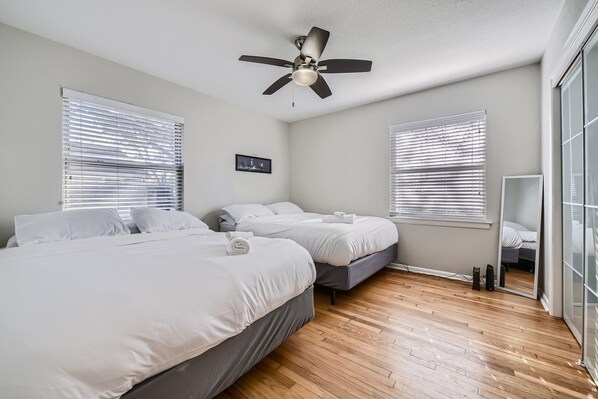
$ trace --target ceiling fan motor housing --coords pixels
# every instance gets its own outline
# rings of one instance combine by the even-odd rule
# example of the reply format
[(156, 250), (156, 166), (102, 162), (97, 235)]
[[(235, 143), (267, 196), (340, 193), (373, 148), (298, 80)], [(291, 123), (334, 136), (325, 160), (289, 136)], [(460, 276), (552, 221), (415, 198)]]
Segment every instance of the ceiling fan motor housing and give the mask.
[(306, 37), (307, 36), (299, 36), (295, 39), (294, 43), (298, 50), (302, 50), (301, 49), (305, 41)]

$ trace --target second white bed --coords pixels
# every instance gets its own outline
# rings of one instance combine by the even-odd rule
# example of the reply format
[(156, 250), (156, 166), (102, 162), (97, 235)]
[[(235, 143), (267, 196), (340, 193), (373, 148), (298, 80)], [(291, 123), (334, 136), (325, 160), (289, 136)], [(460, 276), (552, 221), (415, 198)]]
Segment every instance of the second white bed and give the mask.
[(297, 214), (256, 217), (243, 220), (236, 225), (236, 231), (250, 231), (259, 236), (273, 238), (289, 238), (307, 249), (315, 262), (338, 266), (346, 266), (353, 261), (363, 257), (383, 250), (398, 242), (398, 232), (396, 226), (388, 220), (380, 217), (358, 216), (354, 224), (334, 223), (322, 223), (322, 214), (302, 212)]

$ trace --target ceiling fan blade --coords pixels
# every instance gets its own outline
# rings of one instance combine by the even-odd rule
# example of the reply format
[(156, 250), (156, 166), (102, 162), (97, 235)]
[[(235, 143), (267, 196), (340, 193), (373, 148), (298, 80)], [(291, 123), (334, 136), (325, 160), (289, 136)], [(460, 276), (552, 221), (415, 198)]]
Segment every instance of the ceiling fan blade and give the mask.
[(291, 82), (291, 75), (290, 73), (285, 75), (276, 81), (269, 87), (263, 92), (263, 95), (270, 95), (274, 93), (290, 82)]
[(310, 87), (319, 97), (323, 99), (331, 95), (332, 93), (328, 85), (325, 80), (322, 76), (318, 74), (318, 78), (315, 83), (310, 86)]
[(331, 33), (327, 31), (314, 26), (309, 33), (305, 39), (300, 51), (300, 56), (303, 61), (308, 57), (312, 59), (317, 62), (321, 55), (327, 43), (330, 34)]
[(293, 63), (285, 60), (267, 57), (257, 56), (243, 55), (238, 59), (241, 61), (265, 64), (283, 67), (292, 67)]
[(347, 73), (366, 72), (370, 72), (372, 65), (372, 61), (366, 60), (344, 59), (331, 59), (327, 60), (324, 60), (318, 63), (318, 71), (321, 73)]

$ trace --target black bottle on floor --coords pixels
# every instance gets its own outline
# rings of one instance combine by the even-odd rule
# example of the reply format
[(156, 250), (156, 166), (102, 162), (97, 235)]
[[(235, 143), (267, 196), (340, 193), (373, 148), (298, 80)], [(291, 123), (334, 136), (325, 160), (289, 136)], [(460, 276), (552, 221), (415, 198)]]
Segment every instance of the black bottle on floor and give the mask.
[(495, 280), (494, 273), (494, 267), (491, 265), (487, 265), (486, 268), (486, 290), (489, 291), (494, 291)]
[(472, 289), (475, 290), (480, 290), (480, 267), (473, 267), (473, 282)]

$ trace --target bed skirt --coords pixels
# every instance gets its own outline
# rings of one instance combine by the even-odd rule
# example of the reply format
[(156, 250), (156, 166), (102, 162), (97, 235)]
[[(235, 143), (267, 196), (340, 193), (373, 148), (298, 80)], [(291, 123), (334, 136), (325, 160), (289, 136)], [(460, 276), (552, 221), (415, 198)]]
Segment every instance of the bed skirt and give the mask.
[(253, 323), (242, 332), (200, 355), (171, 368), (138, 384), (121, 397), (125, 399), (160, 399), (164, 398), (175, 399), (197, 399), (212, 398), (228, 387), (299, 329), (314, 318), (313, 285), (304, 292)]
[(519, 253), (520, 249), (518, 248), (502, 247), (501, 250), (501, 263), (503, 264), (518, 263), (519, 261)]

